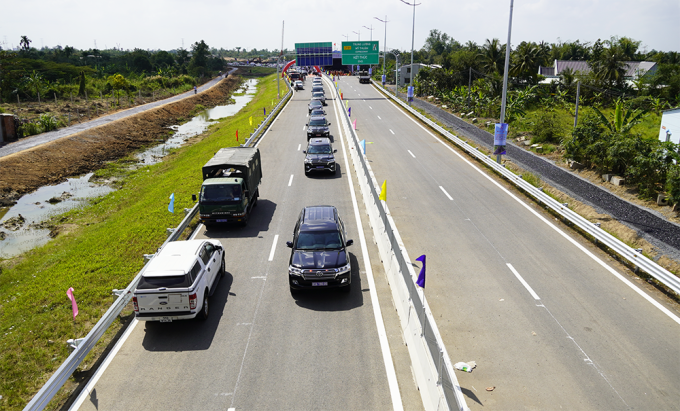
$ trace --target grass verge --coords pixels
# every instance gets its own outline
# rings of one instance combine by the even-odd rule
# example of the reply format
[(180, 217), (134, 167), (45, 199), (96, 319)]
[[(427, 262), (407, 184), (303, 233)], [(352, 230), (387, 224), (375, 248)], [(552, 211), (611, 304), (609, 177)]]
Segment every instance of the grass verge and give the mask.
[[(44, 246), (2, 263), (0, 267), (0, 374), (0, 410), (21, 410), (69, 355), (66, 344), (67, 338), (84, 337), (113, 302), (111, 290), (125, 288), (143, 266), (142, 254), (154, 252), (166, 238), (165, 228), (178, 226), (184, 215), (180, 210), (194, 206), (190, 194), (198, 192), (201, 184), (201, 167), (221, 147), (237, 146), (236, 129), (244, 136), (254, 129), (265, 107), (269, 113), (277, 97), (276, 83), (273, 74), (259, 81), (257, 94), (240, 112), (213, 125), (200, 142), (173, 151), (160, 163), (127, 172), (122, 164), (129, 159), (112, 164), (99, 174), (103, 176), (116, 175), (119, 190), (91, 202), (89, 206), (59, 216), (60, 224), (69, 225), (69, 230)], [(81, 365), (79, 371), (85, 371), (94, 364), (108, 342), (123, 325), (124, 318), (113, 325), (105, 337)], [(72, 319), (70, 302), (65, 291), (72, 286), (80, 310), (76, 320)], [(65, 402), (72, 388), (65, 387), (46, 409), (56, 409)], [(169, 195), (175, 193), (175, 214), (168, 213)], [(253, 116), (253, 127), (248, 121)], [(72, 376), (70, 386), (75, 386)]]

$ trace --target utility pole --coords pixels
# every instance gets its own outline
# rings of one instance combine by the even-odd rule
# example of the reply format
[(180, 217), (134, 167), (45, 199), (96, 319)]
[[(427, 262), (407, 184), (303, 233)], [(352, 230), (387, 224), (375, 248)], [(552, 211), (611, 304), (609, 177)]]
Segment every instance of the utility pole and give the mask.
[(577, 91), (576, 96), (575, 111), (574, 128), (576, 128), (577, 127), (578, 115), (579, 102), (580, 94), (580, 81), (581, 80), (577, 81)]

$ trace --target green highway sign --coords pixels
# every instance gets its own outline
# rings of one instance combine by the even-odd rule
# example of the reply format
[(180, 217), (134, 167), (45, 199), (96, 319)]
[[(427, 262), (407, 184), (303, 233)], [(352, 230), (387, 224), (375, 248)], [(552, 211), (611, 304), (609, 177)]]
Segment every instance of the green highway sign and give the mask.
[(364, 41), (362, 42), (342, 42), (342, 65), (366, 65), (379, 64), (379, 41)]

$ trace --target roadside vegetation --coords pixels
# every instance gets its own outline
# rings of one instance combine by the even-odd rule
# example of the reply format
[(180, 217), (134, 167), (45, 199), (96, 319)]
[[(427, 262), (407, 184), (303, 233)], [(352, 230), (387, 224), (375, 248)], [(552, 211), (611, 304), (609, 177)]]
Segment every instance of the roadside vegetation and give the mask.
[[(62, 233), (46, 245), (10, 260), (0, 261), (0, 356), (0, 409), (21, 410), (68, 356), (67, 339), (84, 337), (113, 302), (112, 290), (125, 288), (143, 266), (143, 254), (151, 254), (166, 240), (166, 228), (177, 226), (185, 216), (182, 210), (194, 206), (190, 196), (199, 191), (201, 183), (200, 167), (220, 148), (239, 145), (253, 128), (248, 120), (252, 115), (254, 125), (262, 118), (264, 107), (269, 112), (278, 98), (274, 74), (259, 81), (257, 93), (249, 104), (234, 116), (221, 120), (193, 144), (172, 151), (161, 163), (137, 169), (126, 167), (132, 159), (126, 158), (110, 164), (95, 174), (100, 177), (115, 178), (119, 190), (93, 201), (89, 205), (54, 218)], [(109, 331), (47, 409), (59, 409), (76, 385), (76, 380), (94, 364), (106, 345), (130, 317), (129, 310)], [(74, 322), (66, 290), (72, 286), (80, 311)], [(174, 214), (168, 211), (169, 196), (175, 194)], [(240, 130), (241, 140), (236, 142), (236, 130)]]
[(127, 51), (117, 49), (101, 50), (77, 50), (70, 46), (36, 49), (30, 46), (31, 40), (22, 35), (21, 46), (18, 51), (0, 49), (0, 112), (16, 114), (20, 121), (19, 133), (24, 136), (37, 134), (123, 108), (146, 103), (190, 90), (196, 85), (203, 83), (226, 69), (226, 60), (212, 54), (210, 47), (202, 40), (193, 44), (190, 50), (182, 49), (154, 52), (138, 49)]
[[(680, 203), (680, 146), (671, 142), (663, 142), (658, 139), (662, 111), (680, 106), (680, 52), (641, 51), (639, 41), (624, 37), (613, 37), (592, 43), (570, 42), (563, 43), (521, 42), (511, 53), (505, 123), (509, 123), (509, 138), (516, 138), (522, 147), (560, 159), (562, 164), (573, 161), (599, 174), (615, 174), (625, 178), (626, 186), (632, 188), (641, 199), (656, 201), (659, 194), (665, 195), (670, 205)], [(437, 30), (432, 30), (423, 48), (415, 53), (415, 62), (441, 66), (421, 69), (414, 80), (415, 91), (417, 95), (491, 132), (500, 117), (505, 47), (498, 39), (487, 40), (482, 46), (470, 41), (463, 44)], [(566, 70), (553, 82), (541, 82), (546, 79), (539, 74), (539, 66), (554, 67), (554, 60), (582, 61), (588, 69), (583, 72)], [(626, 77), (626, 62), (648, 61), (657, 63), (656, 71)], [(395, 58), (388, 54), (386, 68), (390, 74), (388, 80), (394, 81)], [(578, 125), (574, 127), (577, 87), (579, 91)], [(410, 53), (397, 51), (403, 62)], [(375, 70), (374, 78), (378, 81), (383, 70)]]

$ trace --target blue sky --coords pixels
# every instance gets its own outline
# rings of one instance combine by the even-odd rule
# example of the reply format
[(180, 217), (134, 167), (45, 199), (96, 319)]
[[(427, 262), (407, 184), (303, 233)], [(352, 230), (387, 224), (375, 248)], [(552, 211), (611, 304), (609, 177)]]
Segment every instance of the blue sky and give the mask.
[[(0, 42), (6, 48), (17, 46), (22, 35), (29, 36), (34, 47), (68, 45), (81, 49), (114, 47), (168, 50), (191, 44), (202, 39), (211, 47), (230, 49), (236, 47), (274, 50), (281, 48), (282, 24), (285, 20), (283, 47), (292, 50), (296, 42), (330, 41), (338, 45), (345, 40), (380, 40), (382, 49), (386, 26), (373, 17), (387, 18), (387, 47), (405, 50), (411, 49), (413, 8), (397, 0), (313, 0), (309, 1), (267, 0), (163, 0), (118, 0), (114, 2), (71, 0), (21, 0), (3, 5), (4, 20), (0, 28)], [(512, 27), (512, 46), (524, 41), (572, 41), (591, 42), (616, 36), (626, 36), (641, 41), (643, 50), (680, 51), (680, 0), (574, 0), (566, 1), (544, 0), (515, 0)], [(438, 29), (462, 43), (471, 40), (481, 44), (487, 39), (499, 38), (503, 44), (507, 41), (510, 0), (415, 0), (422, 3), (415, 8), (415, 48), (421, 48), (431, 29)]]

